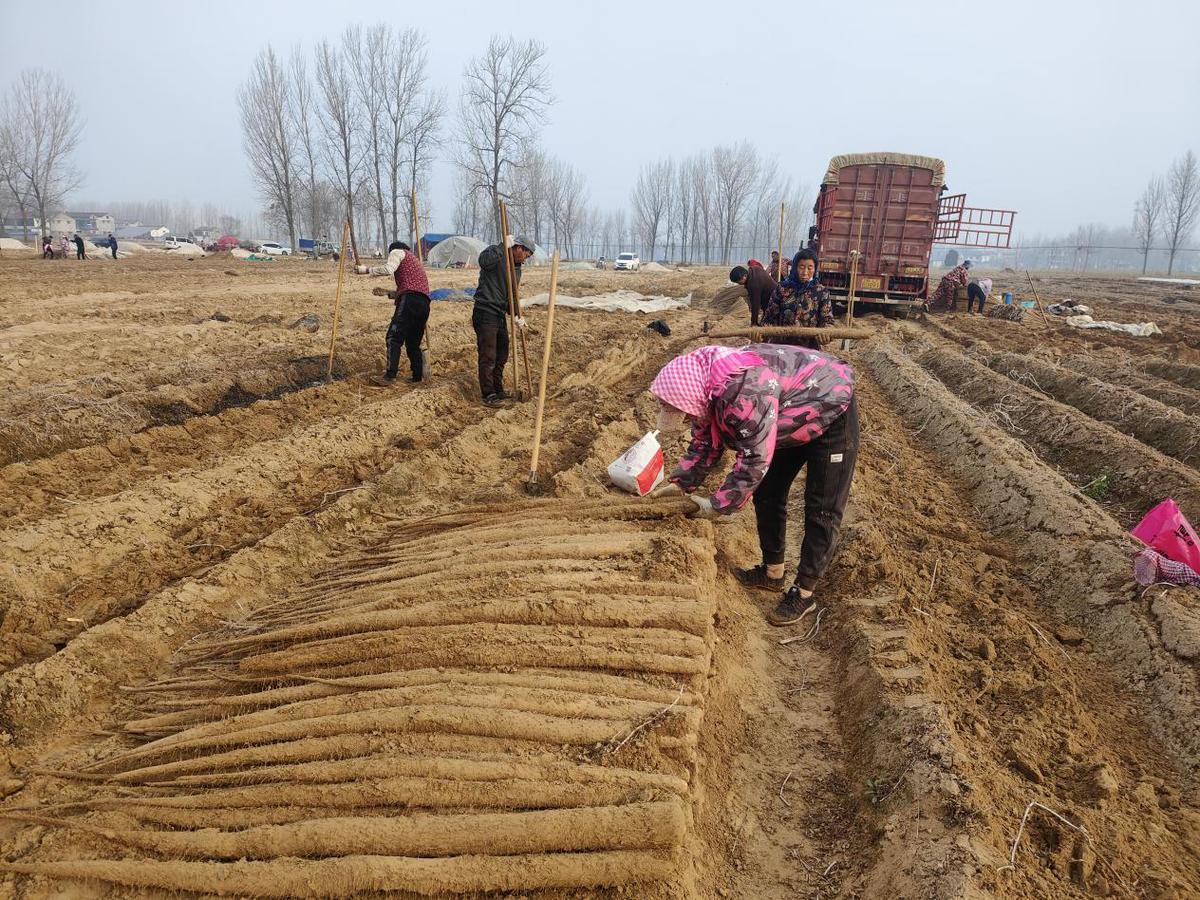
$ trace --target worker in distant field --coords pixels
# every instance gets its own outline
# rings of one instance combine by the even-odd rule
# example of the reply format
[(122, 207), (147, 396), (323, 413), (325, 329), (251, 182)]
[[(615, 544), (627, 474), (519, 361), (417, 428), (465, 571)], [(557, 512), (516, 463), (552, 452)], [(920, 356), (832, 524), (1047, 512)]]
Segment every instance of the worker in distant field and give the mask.
[(767, 270), (769, 275), (777, 282), (788, 276), (788, 264), (784, 261), (782, 275), (780, 271), (780, 255), (778, 251), (771, 251), (770, 258), (770, 262)]
[(60, 237), (60, 258), (64, 259), (68, 258), (70, 242), (65, 234)]
[(54, 251), (52, 239), (50, 236), (46, 235), (42, 237), (43, 255), (43, 259), (49, 258), (54, 259)]
[(968, 281), (971, 263), (968, 259), (953, 268), (942, 277), (934, 294), (929, 301), (929, 308), (934, 309), (954, 309), (956, 302), (956, 296), (958, 289), (966, 285)]
[(424, 375), (421, 345), (430, 312), (430, 289), (427, 275), (420, 261), (406, 243), (396, 241), (389, 245), (387, 258), (382, 266), (369, 267), (361, 264), (355, 267), (355, 273), (395, 278), (395, 291), (376, 288), (375, 293), (395, 299), (395, 307), (386, 334), (387, 365), (383, 379), (384, 383), (392, 383), (398, 375), (401, 347), (406, 349), (412, 372), (411, 381), (416, 384), (423, 380)]
[[(851, 366), (829, 355), (803, 348), (774, 344), (752, 344), (739, 349), (710, 345), (676, 357), (661, 370), (649, 388), (659, 402), (658, 430), (668, 433), (690, 424), (691, 443), (666, 483), (650, 495), (688, 494), (695, 507), (691, 515), (714, 519), (736, 513), (753, 497), (762, 563), (733, 573), (748, 588), (785, 592), (767, 618), (773, 626), (792, 625), (816, 607), (814, 592), (835, 551), (854, 472), (859, 443), (859, 422), (855, 394), (855, 375)], [(805, 527), (796, 579), (786, 591), (784, 573), (789, 491), (797, 475), (806, 466)], [(728, 448), (735, 452), (733, 468), (711, 497), (693, 495)]]
[(972, 315), (973, 304), (978, 303), (978, 315), (983, 315), (984, 306), (992, 288), (992, 278), (977, 278), (971, 280), (967, 287), (968, 296), (967, 303), (967, 309), (968, 315)]
[(761, 265), (748, 267), (736, 266), (730, 272), (729, 279), (732, 283), (741, 285), (746, 288), (751, 318), (750, 326), (759, 326), (771, 296), (777, 286)]
[[(523, 263), (534, 254), (534, 241), (528, 237), (505, 235), (504, 243), (491, 245), (481, 252), (478, 259), (480, 269), (477, 288), (475, 293), (472, 320), (477, 339), (479, 384), (484, 403), (496, 407), (509, 397), (503, 386), (504, 370), (509, 351), (509, 338), (507, 320), (509, 309), (508, 276), (505, 258), (505, 247), (510, 248), (515, 275), (512, 294), (515, 298), (521, 278)], [(517, 317), (517, 327), (525, 327), (524, 319)]]
[[(793, 258), (788, 276), (774, 290), (766, 307), (762, 323), (767, 326), (828, 328), (835, 324), (832, 304), (827, 289), (820, 284), (817, 268), (817, 258), (814, 251), (802, 248)], [(778, 338), (778, 342), (819, 349), (823, 341), (815, 337)]]
[(108, 242), (111, 253), (114, 260), (118, 258), (117, 252), (118, 250), (118, 243), (113, 233), (109, 232), (108, 235)]
[(76, 249), (77, 259), (82, 260), (86, 259), (83, 239), (77, 232), (73, 239)]

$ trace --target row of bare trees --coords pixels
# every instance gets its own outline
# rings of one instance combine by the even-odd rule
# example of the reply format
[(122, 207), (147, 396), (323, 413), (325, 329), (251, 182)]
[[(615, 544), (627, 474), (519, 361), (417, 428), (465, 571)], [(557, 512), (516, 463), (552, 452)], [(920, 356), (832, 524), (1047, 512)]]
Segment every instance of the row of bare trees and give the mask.
[[(317, 44), (310, 59), (297, 47), (285, 61), (269, 45), (258, 54), (249, 76), (237, 94), (245, 151), (269, 217), (285, 230), (294, 246), (298, 232), (308, 231), (309, 236), (337, 236), (336, 221), (349, 219), (352, 249), (356, 257), (361, 236), (385, 245), (389, 236), (413, 232), (411, 192), (425, 199), (424, 183), (440, 143), (446, 96), (428, 84), (426, 38), (414, 28), (397, 29), (382, 23), (368, 27), (349, 25), (336, 40), (326, 39)], [(427, 218), (428, 208), (418, 213)]]
[(1135, 205), (1132, 233), (1143, 256), (1142, 272), (1146, 271), (1150, 252), (1159, 238), (1164, 239), (1168, 255), (1168, 275), (1172, 274), (1178, 252), (1190, 238), (1200, 217), (1200, 169), (1194, 152), (1190, 150), (1174, 161), (1165, 176), (1155, 176), (1148, 183)]
[(72, 160), (82, 133), (83, 122), (75, 95), (58, 74), (39, 68), (22, 71), (0, 102), (0, 213), (7, 207), (17, 210), (23, 223), (24, 238), (28, 239), (28, 222), (35, 211), (42, 229), (46, 229), (48, 218), (60, 209), (67, 196), (81, 184), (82, 177)]
[(802, 183), (782, 174), (777, 161), (762, 159), (751, 143), (741, 142), (675, 161), (669, 157), (642, 166), (631, 194), (634, 227), (641, 252), (650, 258), (664, 257), (681, 262), (731, 262), (745, 255), (778, 246), (780, 203), (785, 204), (784, 239), (785, 254), (796, 251), (809, 224), (811, 195)]

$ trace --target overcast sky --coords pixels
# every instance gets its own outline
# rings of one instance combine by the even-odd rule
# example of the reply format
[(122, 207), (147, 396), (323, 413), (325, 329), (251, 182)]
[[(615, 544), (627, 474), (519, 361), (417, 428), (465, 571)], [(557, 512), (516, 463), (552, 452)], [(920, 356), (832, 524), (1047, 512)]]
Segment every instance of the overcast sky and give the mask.
[[(446, 88), (455, 110), (463, 65), (497, 32), (536, 37), (546, 43), (556, 99), (541, 139), (547, 150), (574, 163), (587, 177), (592, 203), (605, 209), (625, 205), (640, 163), (670, 154), (678, 157), (745, 137), (810, 186), (818, 182), (830, 155), (886, 149), (945, 158), (949, 185), (975, 205), (1014, 208), (1019, 232), (1062, 231), (1089, 221), (1125, 225), (1144, 182), (1189, 148), (1200, 151), (1200, 3), (1195, 0), (1035, 0), (977, 3), (865, 0), (858, 2), (531, 2), (366, 3), (295, 0), (289, 3), (135, 2), (56, 5), (0, 0), (0, 82), (6, 89), (20, 69), (37, 65), (59, 70), (78, 91), (87, 124), (78, 161), (87, 177), (79, 198), (207, 200), (242, 211), (257, 205), (242, 149), (234, 95), (258, 50), (269, 41), (280, 51), (338, 34), (349, 22), (416, 25), (428, 36), (433, 80)], [(435, 227), (448, 228), (452, 212), (449, 163), (442, 162), (434, 178)]]

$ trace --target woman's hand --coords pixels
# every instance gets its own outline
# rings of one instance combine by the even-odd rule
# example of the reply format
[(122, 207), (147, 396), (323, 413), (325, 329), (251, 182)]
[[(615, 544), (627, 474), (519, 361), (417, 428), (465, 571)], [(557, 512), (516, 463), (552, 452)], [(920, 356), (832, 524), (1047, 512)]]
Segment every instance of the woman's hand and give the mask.
[(710, 498), (702, 496), (689, 496), (688, 498), (696, 507), (695, 511), (687, 513), (689, 518), (697, 518), (713, 520), (721, 517), (721, 514), (714, 509)]

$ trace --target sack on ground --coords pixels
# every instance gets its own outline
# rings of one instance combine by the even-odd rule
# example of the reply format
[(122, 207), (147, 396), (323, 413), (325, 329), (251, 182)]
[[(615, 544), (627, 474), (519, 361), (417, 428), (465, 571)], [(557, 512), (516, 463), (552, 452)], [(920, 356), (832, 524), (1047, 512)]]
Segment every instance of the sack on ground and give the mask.
[(662, 482), (664, 475), (664, 458), (662, 449), (657, 439), (658, 431), (650, 431), (609, 466), (607, 470), (610, 478), (617, 487), (640, 496), (645, 496)]
[(1200, 572), (1200, 538), (1173, 499), (1166, 499), (1149, 511), (1143, 519), (1132, 529), (1131, 534), (1148, 546), (1169, 559), (1189, 566), (1192, 570)]

